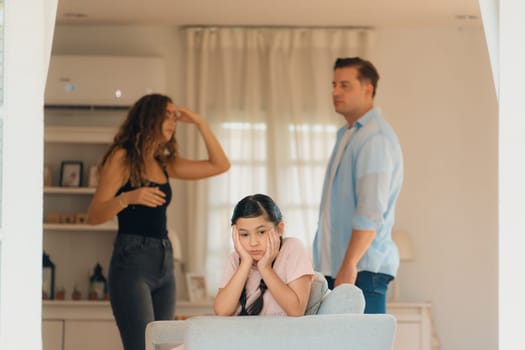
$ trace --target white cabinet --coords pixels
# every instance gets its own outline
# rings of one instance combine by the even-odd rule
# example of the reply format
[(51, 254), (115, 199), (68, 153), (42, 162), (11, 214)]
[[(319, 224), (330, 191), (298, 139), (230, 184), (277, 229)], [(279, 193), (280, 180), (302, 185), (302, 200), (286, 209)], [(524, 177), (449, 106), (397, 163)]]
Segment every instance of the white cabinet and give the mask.
[(121, 350), (123, 349), (116, 323), (112, 320), (44, 320), (42, 324), (43, 350)]
[(120, 338), (118, 329), (115, 322), (111, 320), (88, 321), (80, 320), (70, 320), (65, 322), (64, 337), (64, 350), (95, 350), (122, 350), (123, 348)]
[[(68, 300), (64, 301), (44, 301), (42, 310), (43, 322), (43, 326), (44, 350), (91, 350), (95, 349), (100, 350), (122, 350), (122, 347), (118, 330), (112, 314), (109, 302), (105, 301), (75, 301)], [(57, 322), (61, 322), (60, 334), (58, 328), (52, 329), (49, 325)], [(59, 337), (62, 341), (58, 343), (51, 340)]]
[[(108, 301), (67, 301), (44, 301), (42, 312), (43, 320), (42, 325), (44, 350), (122, 350), (120, 336), (112, 314), (111, 307)], [(192, 316), (205, 315), (213, 315), (213, 308), (211, 303), (193, 303), (186, 301), (177, 301), (176, 308), (176, 315)]]
[(64, 321), (60, 320), (43, 320), (42, 325), (42, 336), (43, 350), (63, 350), (63, 345)]
[[(85, 349), (110, 350), (118, 350), (122, 349), (117, 328), (113, 318), (109, 301), (44, 301), (42, 310), (43, 318), (44, 350), (81, 350)], [(387, 304), (387, 312), (397, 318), (397, 328), (393, 350), (439, 350), (439, 343), (434, 330), (431, 315), (431, 303), (412, 303), (398, 302)], [(185, 318), (190, 316), (209, 315), (214, 314), (212, 301), (199, 303), (194, 303), (187, 301), (177, 301), (176, 308), (176, 316)]]
[(432, 308), (430, 303), (424, 302), (419, 303), (413, 302), (393, 302), (387, 304), (387, 312), (395, 316), (397, 320), (397, 330), (393, 350), (439, 350), (439, 344), (433, 324), (432, 319)]

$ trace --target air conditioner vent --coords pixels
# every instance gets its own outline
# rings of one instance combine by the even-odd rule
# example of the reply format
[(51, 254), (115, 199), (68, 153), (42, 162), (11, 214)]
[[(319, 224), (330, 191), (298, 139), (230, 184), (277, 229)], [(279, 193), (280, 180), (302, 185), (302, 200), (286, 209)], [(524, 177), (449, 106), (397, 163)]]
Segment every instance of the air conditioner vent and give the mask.
[(92, 56), (56, 55), (51, 58), (45, 94), (45, 103), (47, 108), (103, 109), (126, 109), (143, 95), (154, 92), (165, 93), (165, 71), (163, 58), (153, 57), (102, 56)]

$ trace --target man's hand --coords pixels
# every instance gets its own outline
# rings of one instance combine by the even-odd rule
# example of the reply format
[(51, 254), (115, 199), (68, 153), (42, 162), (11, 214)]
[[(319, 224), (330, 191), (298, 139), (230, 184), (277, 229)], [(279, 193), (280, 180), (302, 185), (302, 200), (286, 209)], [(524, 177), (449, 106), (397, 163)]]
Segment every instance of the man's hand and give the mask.
[(348, 266), (342, 266), (338, 273), (334, 282), (334, 287), (344, 283), (355, 284), (355, 283), (357, 276), (358, 271), (356, 266), (350, 266), (346, 265)]
[(374, 239), (376, 234), (376, 230), (353, 230), (351, 236), (350, 241), (347, 248), (346, 253), (338, 273), (334, 282), (334, 287), (343, 283), (348, 283), (355, 284), (357, 276), (357, 265)]

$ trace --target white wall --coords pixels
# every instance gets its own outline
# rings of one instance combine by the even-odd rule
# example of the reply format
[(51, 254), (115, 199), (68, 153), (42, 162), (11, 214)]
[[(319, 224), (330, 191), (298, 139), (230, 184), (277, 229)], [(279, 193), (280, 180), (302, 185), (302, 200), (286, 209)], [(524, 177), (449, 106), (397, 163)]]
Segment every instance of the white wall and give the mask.
[(497, 349), (497, 244), (498, 240), (497, 201), (497, 187), (498, 113), (489, 60), (482, 29), (430, 28), (388, 28), (378, 32), (375, 49), (371, 56), (381, 73), (377, 101), (399, 134), (405, 157), (405, 181), (398, 206), (396, 226), (410, 232), (416, 248), (416, 261), (401, 264), (399, 279), (403, 301), (428, 300), (433, 302), (435, 323), (444, 350)]
[(21, 0), (17, 1), (3, 1), (1, 12), (2, 16), (0, 29), (3, 30), (1, 56), (1, 78), (4, 83), (2, 92), (4, 100), (0, 104), (0, 160), (1, 164), (0, 221), (0, 349), (41, 349), (42, 243), (42, 188), (43, 92), (57, 3), (56, 0)]
[(521, 319), (525, 311), (525, 300), (522, 295), (525, 285), (523, 278), (515, 278), (522, 275), (525, 262), (525, 256), (523, 252), (523, 199), (525, 195), (525, 168), (520, 156), (516, 157), (525, 147), (525, 120), (523, 116), (523, 94), (521, 87), (525, 78), (525, 47), (522, 43), (522, 34), (525, 30), (525, 24), (522, 17), (525, 12), (525, 3), (511, 0), (493, 0), (499, 4), (499, 35), (498, 39), (499, 49), (497, 53), (499, 57), (499, 79), (498, 84), (500, 93), (499, 156), (499, 218), (500, 222), (499, 250), (500, 254), (499, 263), (499, 349), (525, 349), (525, 341)]
[[(434, 318), (443, 350), (496, 349), (497, 343), (497, 108), (482, 27), (477, 29), (435, 28), (390, 28), (378, 30), (374, 46), (370, 57), (378, 67), (382, 76), (379, 87), (377, 101), (399, 134), (405, 155), (406, 174), (397, 214), (397, 226), (408, 231), (412, 236), (416, 250), (416, 261), (403, 264), (400, 271), (401, 297), (407, 301), (431, 301), (434, 306)], [(57, 26), (53, 54), (66, 54), (159, 55), (165, 57), (168, 70), (168, 93), (177, 100), (182, 99), (181, 89), (183, 68), (180, 64), (183, 53), (180, 36), (176, 28), (163, 27), (71, 26)], [(182, 233), (186, 225), (183, 205), (176, 198), (182, 198), (181, 186), (177, 186), (172, 215), (175, 227)]]

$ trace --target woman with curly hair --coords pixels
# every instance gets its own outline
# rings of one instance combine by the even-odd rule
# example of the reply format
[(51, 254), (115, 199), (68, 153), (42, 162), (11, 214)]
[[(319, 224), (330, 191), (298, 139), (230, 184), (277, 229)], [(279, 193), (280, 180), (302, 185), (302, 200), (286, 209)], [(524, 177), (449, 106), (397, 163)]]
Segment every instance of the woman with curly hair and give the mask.
[[(172, 247), (168, 238), (166, 210), (172, 196), (169, 179), (202, 179), (222, 173), (229, 169), (230, 163), (221, 146), (203, 118), (187, 108), (176, 106), (168, 96), (157, 94), (150, 94), (139, 99), (131, 108), (100, 164), (99, 183), (88, 210), (88, 224), (103, 224), (118, 215), (118, 233), (115, 240), (110, 264), (108, 284), (111, 304), (125, 350), (144, 349), (145, 327), (149, 321), (173, 319), (175, 304), (175, 284)], [(207, 160), (190, 160), (180, 156), (177, 149), (175, 135), (176, 123), (193, 123), (198, 129), (209, 153)]]

